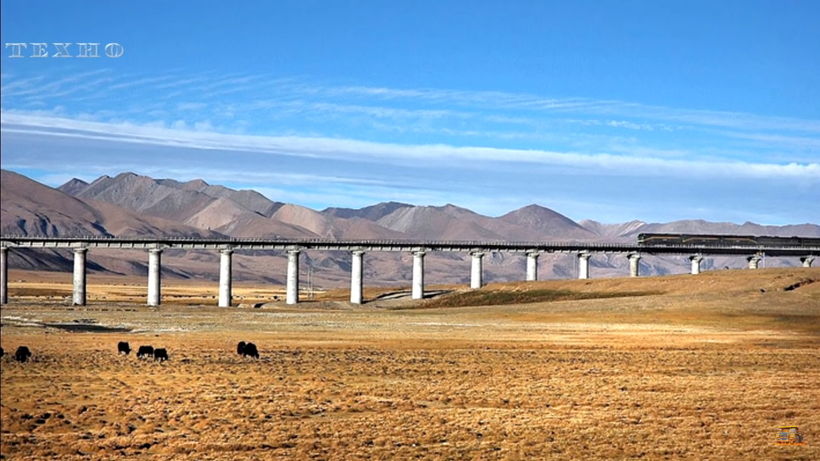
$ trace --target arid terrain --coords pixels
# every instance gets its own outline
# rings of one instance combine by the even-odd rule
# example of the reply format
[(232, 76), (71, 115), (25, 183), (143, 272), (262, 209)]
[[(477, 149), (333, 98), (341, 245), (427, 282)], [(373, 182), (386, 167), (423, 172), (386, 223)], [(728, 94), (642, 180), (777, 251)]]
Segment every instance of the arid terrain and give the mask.
[[(402, 288), (365, 289), (365, 305), (349, 306), (347, 290), (319, 292), (295, 307), (280, 302), (283, 287), (235, 284), (235, 308), (215, 308), (216, 283), (176, 282), (163, 288), (163, 306), (146, 307), (144, 277), (96, 277), (88, 283), (88, 306), (70, 306), (70, 274), (10, 271), (10, 304), (2, 306), (2, 448), (2, 459), (341, 460), (400, 459), (509, 460), (573, 459), (820, 460), (820, 268), (769, 269), (712, 271), (691, 275), (492, 284), (472, 292), (459, 285), (427, 287), (442, 294), (417, 302), (401, 296)], [(117, 341), (167, 348), (171, 359), (161, 363), (117, 354)], [(774, 439), (779, 425), (799, 425), (807, 443), (803, 446), (775, 446)], [(258, 360), (239, 356), (235, 347), (239, 340), (255, 342), (262, 356)], [(32, 361), (21, 365), (8, 356), (21, 344), (32, 349)]]

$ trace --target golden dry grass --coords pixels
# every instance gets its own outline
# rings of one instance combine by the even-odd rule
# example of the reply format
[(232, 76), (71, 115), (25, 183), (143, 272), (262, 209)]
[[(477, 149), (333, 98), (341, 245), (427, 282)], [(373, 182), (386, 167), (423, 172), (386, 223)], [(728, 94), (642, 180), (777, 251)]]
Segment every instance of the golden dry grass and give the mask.
[[(288, 308), (218, 309), (191, 286), (166, 289), (190, 289), (190, 297), (156, 309), (125, 300), (94, 300), (86, 307), (69, 307), (60, 299), (13, 296), (26, 285), (13, 279), (11, 304), (2, 308), (2, 347), (11, 352), (22, 343), (33, 349), (34, 361), (21, 365), (5, 357), (2, 362), (2, 453), (5, 459), (297, 459), (463, 459), (467, 460), (612, 459), (820, 459), (820, 269), (769, 269), (757, 271), (728, 271), (689, 276), (499, 284), (481, 289), (486, 293), (521, 290), (567, 290), (578, 293), (649, 292), (657, 294), (495, 306), (436, 307), (437, 300), (374, 303), (328, 311), (324, 304), (344, 299), (344, 291), (328, 293), (318, 301)], [(115, 354), (119, 340), (168, 348), (171, 359), (164, 364)], [(774, 446), (777, 425), (800, 425), (808, 445), (794, 447)], [(79, 333), (43, 327), (42, 323), (130, 327), (131, 333)], [(262, 359), (243, 359), (234, 352), (239, 339), (257, 343)], [(54, 280), (40, 288), (55, 289)]]

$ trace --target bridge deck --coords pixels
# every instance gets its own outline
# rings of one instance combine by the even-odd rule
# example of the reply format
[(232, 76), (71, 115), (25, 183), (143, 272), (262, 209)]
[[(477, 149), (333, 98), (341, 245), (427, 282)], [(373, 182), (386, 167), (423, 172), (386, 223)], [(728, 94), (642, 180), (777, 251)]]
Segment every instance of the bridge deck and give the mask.
[(820, 255), (820, 246), (787, 246), (743, 245), (720, 246), (716, 245), (649, 245), (590, 242), (521, 242), (370, 240), (298, 239), (223, 239), (167, 238), (45, 237), (1, 237), (0, 245), (9, 248), (84, 248), (147, 249), (218, 250), (223, 249), (246, 250), (271, 250), (276, 251), (297, 250), (406, 252), (419, 251), (466, 252), (476, 251), (517, 253), (568, 253), (587, 252), (610, 253), (734, 255), (753, 255), (761, 253), (770, 256), (797, 256)]

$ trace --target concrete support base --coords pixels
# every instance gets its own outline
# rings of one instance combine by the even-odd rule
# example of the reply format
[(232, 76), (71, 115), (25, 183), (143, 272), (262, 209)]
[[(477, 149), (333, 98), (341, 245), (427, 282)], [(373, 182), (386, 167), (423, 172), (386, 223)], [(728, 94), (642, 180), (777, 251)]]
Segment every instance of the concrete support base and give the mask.
[(353, 304), (363, 304), (363, 259), (364, 251), (352, 251), (351, 278), (350, 302)]
[(638, 277), (639, 275), (640, 264), (641, 254), (628, 254), (630, 269), (630, 277)]
[(703, 258), (701, 255), (693, 255), (689, 257), (689, 258), (691, 262), (691, 273), (692, 275), (696, 275), (700, 273), (700, 265)]
[(803, 267), (812, 267), (812, 264), (815, 258), (812, 256), (807, 256), (805, 257), (801, 257), (800, 260), (802, 264)]
[(589, 260), (592, 254), (588, 252), (583, 252), (577, 254), (579, 265), (578, 264), (579, 272), (579, 279), (589, 279)]
[(762, 258), (758, 255), (753, 255), (755, 256), (751, 256), (747, 257), (748, 264), (748, 268), (751, 269), (758, 269), (759, 263)]
[(232, 259), (233, 249), (224, 249), (220, 251), (220, 271), (218, 301), (218, 307), (230, 307), (232, 304)]
[(297, 304), (299, 301), (299, 260), (300, 250), (288, 250), (287, 282), (286, 291), (286, 304)]
[(72, 304), (78, 306), (86, 306), (86, 264), (87, 248), (74, 248), (74, 255), (73, 282), (73, 289)]
[(414, 258), (413, 261), (413, 270), (412, 293), (412, 299), (423, 299), (424, 293), (424, 257), (427, 253), (423, 251), (418, 251), (413, 253)]
[(471, 252), (470, 255), (472, 256), (471, 271), (471, 283), (470, 285), (471, 289), (477, 289), (483, 287), (483, 258), (486, 253), (480, 252)]
[(527, 258), (526, 281), (536, 281), (537, 279), (538, 259), (540, 254), (536, 252), (531, 253), (527, 253)]
[(160, 306), (161, 302), (161, 259), (162, 249), (149, 249), (149, 256), (148, 279), (148, 293), (147, 306)]
[(4, 246), (0, 248), (0, 304), (4, 305), (8, 303), (8, 248)]

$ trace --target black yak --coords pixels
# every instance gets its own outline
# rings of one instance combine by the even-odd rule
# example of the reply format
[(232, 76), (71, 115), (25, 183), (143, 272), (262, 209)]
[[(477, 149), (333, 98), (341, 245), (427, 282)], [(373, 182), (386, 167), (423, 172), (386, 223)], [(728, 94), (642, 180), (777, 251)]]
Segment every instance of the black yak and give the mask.
[(28, 347), (24, 346), (19, 346), (15, 354), (15, 358), (18, 362), (23, 363), (27, 361), (32, 355)]
[(131, 350), (128, 342), (127, 342), (122, 341), (118, 343), (118, 354), (120, 353), (124, 353), (127, 355), (129, 354)]
[(258, 359), (259, 358), (259, 354), (257, 348), (255, 344), (249, 342), (249, 343), (245, 344), (244, 348), (242, 352), (242, 355), (246, 357), (248, 356), (253, 357)]
[(153, 351), (154, 355), (154, 359), (157, 361), (164, 361), (168, 360), (169, 356), (168, 358), (167, 350), (163, 348), (158, 348)]
[(240, 341), (237, 346), (237, 353), (240, 355), (244, 355), (244, 350), (246, 346), (246, 344), (244, 341)]
[(149, 346), (141, 346), (138, 348), (137, 357), (140, 358), (146, 357), (150, 358), (154, 353), (154, 349), (152, 346), (148, 345)]

